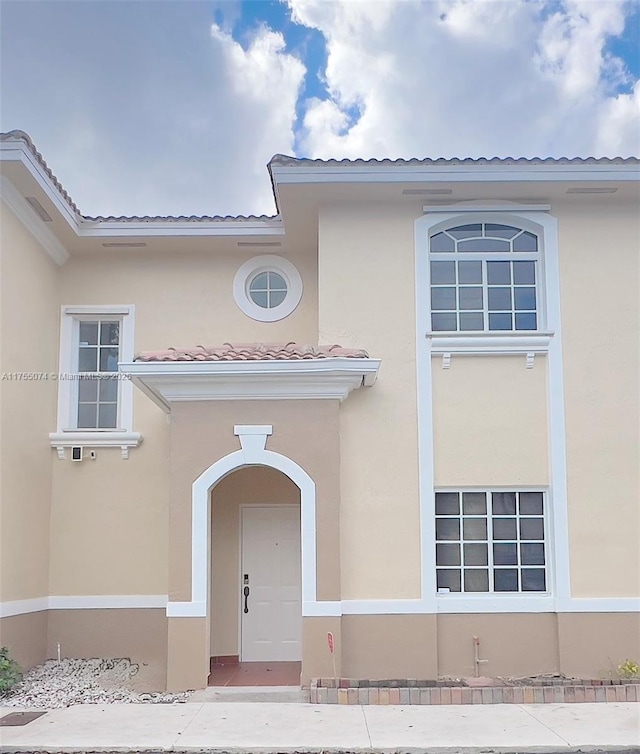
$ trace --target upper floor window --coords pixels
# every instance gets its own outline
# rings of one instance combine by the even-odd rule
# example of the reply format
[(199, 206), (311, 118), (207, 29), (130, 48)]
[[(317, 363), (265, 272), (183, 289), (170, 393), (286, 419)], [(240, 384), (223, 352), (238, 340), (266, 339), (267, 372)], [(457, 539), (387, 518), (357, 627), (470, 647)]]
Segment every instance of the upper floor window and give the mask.
[(78, 333), (77, 364), (77, 429), (115, 429), (118, 425), (117, 409), (118, 405), (118, 374), (120, 321), (111, 319), (98, 319), (86, 321), (80, 320), (77, 324)]
[(58, 432), (81, 431), (93, 431), (120, 432), (132, 430), (132, 386), (130, 380), (118, 371), (118, 362), (133, 360), (133, 307), (129, 306), (63, 307), (61, 327)]
[(236, 303), (243, 313), (254, 320), (262, 322), (273, 322), (281, 320), (290, 315), (301, 301), (303, 290), (302, 278), (298, 270), (288, 259), (275, 255), (261, 255), (248, 260), (240, 266), (234, 278), (233, 293)]
[(502, 331), (536, 331), (539, 326), (539, 240), (537, 235), (518, 227), (498, 223), (477, 222), (444, 229), (429, 238), (431, 299), (431, 328), (433, 332)]

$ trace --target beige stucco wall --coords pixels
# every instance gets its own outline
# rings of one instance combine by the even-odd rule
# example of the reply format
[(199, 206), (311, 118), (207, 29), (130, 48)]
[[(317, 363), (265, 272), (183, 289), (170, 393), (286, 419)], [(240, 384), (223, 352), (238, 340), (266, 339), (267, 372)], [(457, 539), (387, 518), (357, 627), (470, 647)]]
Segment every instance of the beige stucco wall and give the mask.
[(472, 486), (487, 487), (503, 485), (547, 486), (548, 482), (548, 439), (547, 435), (546, 358), (536, 357), (533, 370), (525, 368), (525, 356), (468, 356), (452, 355), (449, 369), (442, 369), (442, 356), (432, 358), (435, 486), (454, 487)]
[[(51, 569), (51, 594), (68, 595), (93, 594), (167, 594), (169, 503), (169, 422), (163, 412), (138, 390), (134, 390), (134, 430), (143, 434), (143, 445), (130, 451), (129, 460), (121, 460), (119, 448), (97, 450), (97, 460), (74, 464), (54, 461)], [(232, 293), (234, 275), (243, 262), (255, 254), (221, 255), (214, 251), (206, 255), (181, 252), (179, 238), (173, 253), (153, 254), (133, 252), (73, 257), (61, 270), (60, 303), (79, 305), (135, 304), (135, 352), (175, 346), (216, 345), (224, 342), (283, 341), (317, 342), (315, 255), (307, 254), (291, 257), (303, 277), (304, 295), (296, 311), (283, 322), (258, 323), (245, 316), (236, 305)], [(59, 325), (57, 311), (53, 323), (56, 339)], [(55, 417), (46, 428), (55, 428)]]
[(292, 340), (308, 343), (317, 343), (317, 295), (315, 254), (287, 255), (295, 265), (303, 278), (304, 293), (300, 304), (290, 316), (279, 322), (269, 323), (256, 322), (242, 313), (233, 299), (233, 280), (239, 266), (258, 254), (241, 250), (232, 255), (215, 252), (215, 238), (211, 244), (211, 253), (206, 255), (187, 252), (182, 249), (180, 239), (176, 239), (174, 249), (163, 254), (146, 252), (109, 253), (98, 256), (75, 257), (65, 266), (61, 286), (62, 304), (136, 304), (136, 350), (157, 350), (172, 346), (218, 345), (227, 342), (286, 342)]
[(640, 226), (638, 205), (618, 207), (615, 202), (593, 202), (588, 209), (553, 206), (559, 217), (560, 271), (564, 356), (568, 491), (572, 594), (577, 597), (630, 597), (640, 595), (640, 424), (640, 339), (637, 334), (640, 318)]
[[(302, 625), (303, 643), (303, 655), (301, 673), (301, 685), (308, 686), (312, 678), (340, 677), (344, 676), (342, 669), (342, 617), (303, 617)], [(334, 639), (334, 658), (329, 651), (327, 636), (328, 632), (332, 632)]]
[(338, 429), (338, 402), (333, 400), (223, 401), (176, 403), (172, 413), (171, 442), (171, 498), (170, 521), (169, 594), (171, 601), (191, 600), (191, 526), (192, 484), (212, 464), (241, 447), (234, 433), (234, 425), (272, 425), (273, 433), (268, 439), (266, 447), (291, 459), (305, 470), (316, 484), (317, 597), (322, 600), (340, 600), (339, 494), (340, 447)]
[(0, 619), (0, 646), (7, 646), (10, 651), (10, 656), (18, 662), (22, 669), (26, 670), (43, 662), (47, 656), (47, 640), (48, 610), (7, 617)]
[(637, 662), (640, 657), (640, 614), (636, 613), (565, 613), (557, 615), (560, 665), (560, 671), (571, 677), (616, 678), (618, 666), (629, 659)]
[[(2, 452), (0, 494), (2, 505), (0, 519), (0, 600), (18, 600), (46, 596), (48, 592), (49, 523), (52, 457), (48, 434), (55, 427), (57, 384), (54, 380), (2, 379), (0, 383), (0, 425)], [(18, 372), (57, 373), (59, 317), (58, 298), (58, 268), (9, 208), (2, 204), (0, 223), (0, 270), (1, 304), (0, 337), (2, 345), (0, 371), (4, 374)]]
[(381, 679), (398, 678), (421, 678), (428, 679), (437, 677), (437, 658), (436, 615), (344, 615), (342, 619), (342, 670), (345, 677)]
[(207, 618), (169, 618), (168, 624), (167, 683), (167, 691), (193, 690), (206, 687), (209, 670), (208, 634), (209, 628)]
[[(388, 205), (347, 203), (319, 208), (319, 341), (367, 348), (373, 356), (383, 358), (379, 381), (371, 390), (359, 391), (341, 407), (342, 472), (341, 479), (342, 593), (345, 598), (418, 597), (418, 477), (416, 431), (414, 272), (413, 223), (420, 209)], [(640, 594), (640, 557), (636, 541), (640, 530), (639, 477), (640, 448), (638, 302), (640, 229), (637, 206), (593, 201), (588, 206), (556, 202), (551, 211), (558, 218), (567, 438), (567, 459), (572, 589), (574, 596), (627, 597)], [(526, 370), (523, 357), (454, 357), (449, 370), (442, 370), (440, 357), (433, 364), (435, 483), (440, 486), (547, 485), (550, 479), (547, 358), (537, 356), (533, 370)], [(607, 568), (593, 553), (606, 557)]]
[(397, 209), (382, 205), (322, 206), (319, 219), (319, 296), (318, 307), (320, 341), (367, 349), (372, 357), (383, 359), (378, 381), (373, 387), (356, 391), (342, 404), (340, 413), (341, 461), (341, 536), (342, 598), (417, 598), (420, 591), (419, 515), (415, 357), (414, 260), (413, 224), (417, 212), (412, 208)]
[(97, 448), (95, 460), (86, 459), (81, 463), (54, 460), (54, 478), (51, 532), (50, 593), (56, 595), (167, 595), (169, 480), (167, 467), (169, 454), (169, 429), (165, 415), (143, 395), (134, 406), (134, 428), (143, 434), (143, 443), (137, 448), (130, 449), (129, 460), (123, 460), (119, 448)]
[(239, 655), (238, 626), (240, 606), (240, 506), (248, 504), (278, 505), (300, 503), (300, 490), (284, 473), (268, 467), (246, 467), (233, 472), (214, 487), (211, 493), (211, 594), (210, 622), (211, 634), (210, 656)]
[(82, 658), (100, 657), (105, 658), (128, 658), (140, 666), (137, 674), (131, 681), (132, 688), (139, 691), (153, 691), (164, 690), (166, 686), (168, 621), (164, 609), (96, 609), (92, 610), (49, 610), (47, 653), (47, 658), (56, 658), (59, 642), (61, 657)]
[(479, 666), (479, 674), (485, 676), (523, 676), (559, 672), (559, 666), (556, 615), (548, 613), (495, 613), (491, 614), (437, 615), (438, 675), (452, 677), (464, 677), (476, 675), (474, 656), (474, 636), (479, 639), (479, 658), (486, 661)]

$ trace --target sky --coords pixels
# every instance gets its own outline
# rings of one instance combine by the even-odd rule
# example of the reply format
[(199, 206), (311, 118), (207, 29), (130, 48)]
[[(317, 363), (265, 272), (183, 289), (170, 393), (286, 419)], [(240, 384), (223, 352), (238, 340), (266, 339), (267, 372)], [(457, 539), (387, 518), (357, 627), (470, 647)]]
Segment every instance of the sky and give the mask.
[(640, 0), (163, 0), (0, 0), (0, 130), (24, 129), (84, 215), (204, 215), (273, 214), (275, 210), (266, 164), (275, 153), (314, 158), (640, 156)]

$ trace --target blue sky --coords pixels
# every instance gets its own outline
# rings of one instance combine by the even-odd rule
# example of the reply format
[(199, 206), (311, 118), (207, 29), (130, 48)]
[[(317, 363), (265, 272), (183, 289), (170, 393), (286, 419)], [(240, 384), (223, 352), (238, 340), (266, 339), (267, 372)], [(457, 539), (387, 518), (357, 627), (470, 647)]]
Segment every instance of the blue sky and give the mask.
[(84, 214), (241, 214), (274, 212), (266, 165), (275, 152), (314, 157), (535, 156), (640, 154), (640, 2), (636, 0), (217, 0), (81, 0), (1, 0), (0, 128), (26, 130)]

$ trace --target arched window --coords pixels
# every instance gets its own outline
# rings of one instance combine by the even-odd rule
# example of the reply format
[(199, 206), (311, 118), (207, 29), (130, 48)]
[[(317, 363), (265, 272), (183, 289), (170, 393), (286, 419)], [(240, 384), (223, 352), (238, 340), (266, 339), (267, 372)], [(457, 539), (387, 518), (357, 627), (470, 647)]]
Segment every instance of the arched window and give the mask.
[(431, 329), (435, 332), (504, 331), (536, 331), (539, 326), (539, 240), (537, 235), (516, 226), (487, 222), (475, 222), (440, 230), (429, 238), (431, 302)]

